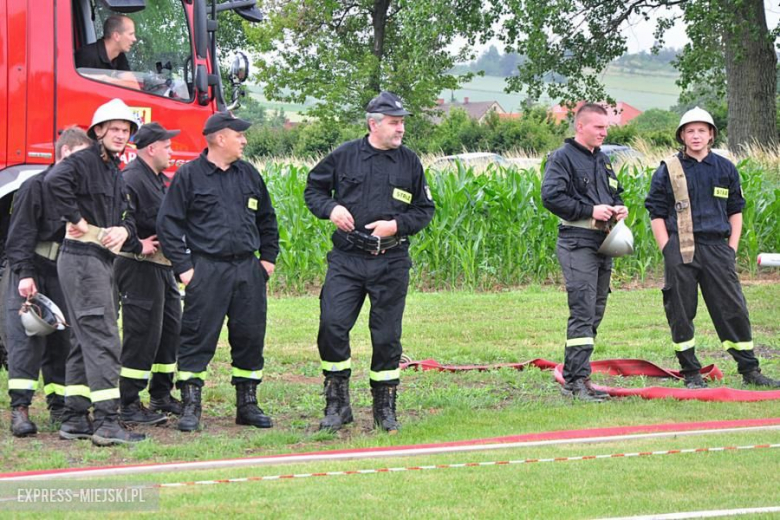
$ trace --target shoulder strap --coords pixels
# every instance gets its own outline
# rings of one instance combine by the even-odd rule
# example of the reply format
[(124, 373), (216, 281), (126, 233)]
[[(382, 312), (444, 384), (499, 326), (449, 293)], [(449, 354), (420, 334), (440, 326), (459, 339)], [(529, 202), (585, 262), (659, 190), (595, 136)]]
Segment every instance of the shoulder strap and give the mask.
[(680, 248), (683, 262), (687, 264), (692, 262), (695, 250), (692, 216), (690, 202), (685, 174), (681, 163), (677, 155), (673, 155), (664, 161), (667, 167), (673, 191), (675, 202), (675, 208), (677, 215), (677, 224)]

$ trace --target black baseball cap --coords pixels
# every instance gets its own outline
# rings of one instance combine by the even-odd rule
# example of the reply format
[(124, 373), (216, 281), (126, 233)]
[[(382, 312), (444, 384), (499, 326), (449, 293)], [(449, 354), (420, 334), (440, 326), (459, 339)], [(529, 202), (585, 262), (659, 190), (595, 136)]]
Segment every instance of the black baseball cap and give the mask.
[(382, 91), (379, 95), (372, 99), (368, 104), (366, 108), (366, 113), (378, 113), (393, 116), (404, 116), (412, 114), (404, 109), (401, 99), (396, 95), (387, 91)]
[(180, 134), (180, 130), (167, 130), (162, 125), (157, 122), (151, 122), (141, 126), (134, 136), (134, 142), (138, 150), (146, 147), (155, 142), (170, 139)]
[(208, 118), (203, 129), (203, 135), (208, 135), (217, 132), (226, 128), (229, 128), (237, 132), (245, 132), (252, 124), (251, 122), (238, 118), (229, 112), (217, 112)]

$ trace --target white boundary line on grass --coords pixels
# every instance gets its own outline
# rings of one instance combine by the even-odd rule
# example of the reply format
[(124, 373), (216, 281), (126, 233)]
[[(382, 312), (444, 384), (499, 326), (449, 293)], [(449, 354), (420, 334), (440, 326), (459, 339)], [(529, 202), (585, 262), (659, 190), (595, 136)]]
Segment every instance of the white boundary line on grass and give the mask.
[(293, 454), (282, 456), (255, 457), (236, 459), (173, 463), (124, 467), (99, 468), (59, 473), (46, 473), (0, 478), (0, 482), (12, 481), (69, 479), (167, 472), (178, 472), (198, 470), (276, 465), (324, 461), (354, 460), (374, 458), (390, 458), (420, 455), (432, 455), (446, 453), (469, 452), (582, 443), (596, 443), (663, 438), (726, 433), (739, 433), (770, 430), (780, 430), (780, 425), (733, 428), (662, 432), (595, 437), (502, 443), (446, 446), (431, 446), (399, 450), (391, 449), (360, 452), (334, 453)]
[(612, 517), (599, 519), (602, 520), (680, 520), (698, 518), (709, 518), (755, 514), (780, 512), (780, 506), (771, 506), (773, 507), (751, 508), (744, 508), (725, 510), (713, 510), (675, 513), (647, 515), (626, 517)]

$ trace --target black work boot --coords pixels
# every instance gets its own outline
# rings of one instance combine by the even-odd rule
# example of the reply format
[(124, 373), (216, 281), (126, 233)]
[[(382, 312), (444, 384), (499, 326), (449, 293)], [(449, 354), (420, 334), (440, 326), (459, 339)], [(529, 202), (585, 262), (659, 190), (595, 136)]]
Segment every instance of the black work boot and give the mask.
[(112, 417), (103, 419), (99, 426), (95, 430), (91, 438), (94, 445), (99, 446), (106, 446), (124, 444), (130, 444), (140, 442), (147, 438), (144, 434), (135, 433), (123, 427), (117, 419)]
[(183, 402), (182, 405), (182, 413), (177, 426), (180, 431), (188, 432), (198, 430), (202, 408), (201, 401), (202, 391), (201, 387), (193, 384), (183, 383), (180, 389)]
[(326, 400), (326, 406), (324, 412), (325, 417), (320, 423), (319, 430), (328, 430), (335, 431), (339, 430), (342, 426), (353, 422), (353, 416), (350, 404), (349, 387), (349, 379), (347, 378), (332, 376), (325, 377), (324, 388), (324, 392)]
[(155, 412), (168, 413), (179, 416), (182, 414), (182, 402), (171, 395), (169, 394), (162, 397), (150, 397), (149, 411)]
[(584, 378), (584, 384), (587, 389), (589, 394), (603, 399), (607, 400), (611, 398), (610, 394), (608, 392), (596, 389), (593, 384), (590, 377)]
[(58, 425), (62, 422), (65, 411), (64, 397), (56, 394), (51, 394), (46, 398), (50, 416), (50, 421), (52, 425)]
[(237, 383), (236, 386), (236, 424), (253, 426), (259, 428), (271, 428), (273, 425), (271, 418), (264, 414), (263, 410), (258, 407), (256, 393), (257, 383)]
[(748, 385), (776, 388), (780, 387), (780, 381), (772, 379), (762, 374), (760, 369), (756, 369), (743, 374), (743, 384)]
[(381, 428), (391, 434), (397, 433), (400, 428), (400, 424), (397, 420), (396, 415), (397, 385), (382, 385), (371, 388), (373, 399), (373, 416), (375, 425)]
[(90, 420), (88, 412), (78, 413), (66, 410), (63, 415), (63, 420), (60, 426), (59, 433), (59, 437), (64, 440), (91, 439), (93, 432), (93, 426)]
[(12, 408), (11, 415), (11, 431), (14, 437), (24, 437), (37, 434), (37, 427), (29, 418), (29, 406), (16, 406)]
[(709, 386), (698, 371), (691, 373), (683, 373), (684, 379), (684, 384), (687, 389), (704, 389)]
[(123, 423), (130, 425), (136, 425), (141, 424), (148, 425), (152, 425), (164, 423), (167, 421), (167, 416), (151, 411), (144, 406), (139, 399), (127, 405), (121, 406), (121, 419)]
[(585, 379), (578, 379), (571, 382), (565, 383), (561, 388), (561, 394), (565, 396), (585, 402), (602, 402), (606, 400), (606, 398), (597, 395), (590, 392), (585, 382)]

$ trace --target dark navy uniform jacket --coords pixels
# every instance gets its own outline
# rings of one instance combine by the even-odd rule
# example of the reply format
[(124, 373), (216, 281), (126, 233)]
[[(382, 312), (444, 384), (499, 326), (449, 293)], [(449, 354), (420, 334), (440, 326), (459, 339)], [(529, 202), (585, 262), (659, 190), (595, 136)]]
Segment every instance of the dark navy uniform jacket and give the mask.
[[(723, 239), (731, 235), (731, 227), (728, 220), (731, 215), (742, 212), (746, 202), (742, 194), (739, 174), (736, 168), (729, 160), (710, 152), (701, 162), (678, 153), (685, 174), (691, 207), (694, 234), (699, 238)], [(677, 221), (674, 195), (666, 165), (663, 162), (653, 175), (649, 192), (645, 201), (645, 206), (649, 213), (651, 219), (664, 219), (668, 233), (677, 233)]]
[(44, 179), (44, 195), (47, 205), (46, 212), (54, 218), (77, 224), (83, 217), (91, 225), (105, 228), (119, 226), (124, 226), (128, 231), (128, 239), (134, 236), (136, 231), (132, 212), (127, 212), (129, 206), (126, 188), (119, 166), (119, 158), (113, 157), (103, 160), (102, 147), (98, 142), (88, 148), (78, 151), (53, 167)]
[(125, 54), (120, 52), (118, 56), (112, 60), (109, 60), (105, 46), (105, 41), (101, 39), (93, 43), (85, 45), (78, 49), (75, 54), (75, 62), (77, 68), (86, 68), (110, 70), (125, 71), (131, 71), (129, 63)]
[(122, 172), (128, 193), (130, 205), (134, 213), (134, 219), (137, 231), (137, 235), (127, 240), (122, 250), (140, 254), (143, 247), (139, 240), (156, 235), (156, 219), (165, 194), (164, 174), (156, 174), (142, 158), (138, 157), (125, 167)]
[(33, 277), (36, 272), (34, 260), (36, 255), (35, 248), (38, 242), (54, 242), (61, 243), (65, 233), (65, 224), (61, 219), (48, 219), (44, 210), (45, 205), (43, 195), (43, 180), (52, 168), (50, 167), (39, 174), (25, 181), (15, 195), (13, 203), (9, 229), (7, 238), (6, 253), (10, 268), (17, 273), (20, 279)]
[[(305, 201), (312, 214), (321, 219), (328, 219), (334, 207), (340, 205), (346, 207), (354, 218), (356, 230), (371, 234), (365, 225), (378, 220), (396, 220), (398, 236), (407, 236), (416, 234), (428, 225), (433, 217), (435, 208), (420, 161), (416, 154), (404, 146), (389, 150), (377, 150), (368, 143), (368, 136), (342, 144), (313, 168), (309, 174), (304, 195)], [(334, 231), (333, 240), (335, 246), (346, 250), (351, 250), (348, 244)], [(390, 250), (388, 254), (397, 250), (408, 250), (408, 242)]]
[[(621, 196), (623, 189), (616, 176), (608, 157), (597, 148), (592, 153), (573, 139), (566, 139), (564, 145), (550, 154), (547, 159), (542, 187), (543, 206), (561, 219), (572, 221), (592, 218), (593, 207), (601, 204), (614, 205), (624, 205)], [(559, 230), (576, 233), (590, 231), (561, 225)]]
[(259, 250), (261, 259), (275, 264), (279, 251), (279, 239), (276, 215), (265, 184), (259, 172), (248, 162), (241, 160), (234, 162), (226, 172), (207, 160), (207, 149), (198, 158), (181, 166), (174, 177), (160, 209), (157, 219), (157, 233), (164, 255), (172, 262), (176, 275), (193, 268), (193, 264), (187, 249), (193, 253), (226, 260), (247, 256)]

